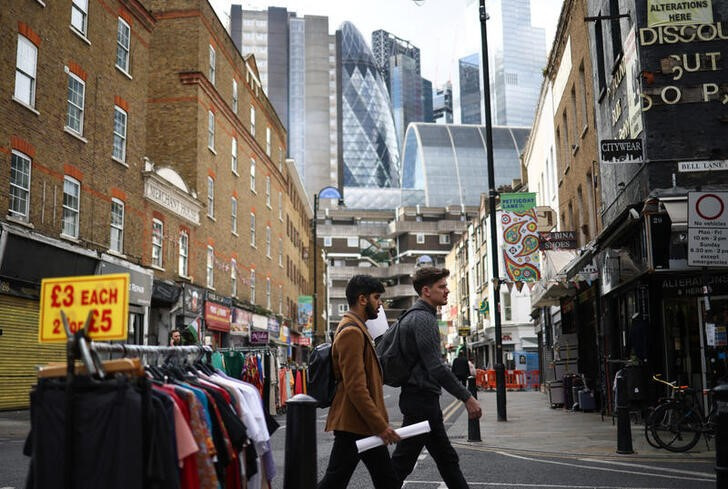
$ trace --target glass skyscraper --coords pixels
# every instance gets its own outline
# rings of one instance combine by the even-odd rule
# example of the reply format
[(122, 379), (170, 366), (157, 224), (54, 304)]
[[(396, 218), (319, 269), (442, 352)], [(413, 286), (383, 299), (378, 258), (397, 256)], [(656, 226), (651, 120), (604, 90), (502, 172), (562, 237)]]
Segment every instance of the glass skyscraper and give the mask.
[(481, 109), (481, 103), (482, 99), (481, 92), (480, 59), (480, 54), (477, 53), (460, 59), (459, 64), (460, 107), (461, 124), (482, 124)]
[(543, 69), (546, 63), (545, 29), (531, 26), (531, 0), (495, 0), (489, 2), (488, 13), (492, 14), (489, 23), (501, 21), (501, 29), (489, 29), (489, 46), (499, 46), (495, 51), (494, 60), (490, 60), (491, 76), (491, 95), (494, 125), (523, 126), (531, 126), (533, 120), (543, 78)]
[(353, 24), (345, 21), (337, 32), (337, 67), (340, 83), (338, 106), (340, 128), (338, 132), (344, 187), (399, 187), (400, 153), (390, 101), (386, 86), (372, 54), (363, 37)]

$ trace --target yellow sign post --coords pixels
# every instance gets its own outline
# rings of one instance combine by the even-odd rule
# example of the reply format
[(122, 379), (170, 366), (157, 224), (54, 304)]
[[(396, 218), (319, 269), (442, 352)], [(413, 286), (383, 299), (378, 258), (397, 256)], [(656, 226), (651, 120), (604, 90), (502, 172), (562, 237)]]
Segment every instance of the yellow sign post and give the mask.
[(41, 285), (41, 299), (39, 321), (39, 343), (63, 342), (67, 340), (61, 316), (61, 310), (67, 317), (71, 332), (74, 333), (83, 327), (87, 317), (91, 314), (87, 333), (92, 340), (126, 340), (128, 332), (128, 304), (129, 274), (110, 274), (106, 275), (84, 276), (44, 279)]

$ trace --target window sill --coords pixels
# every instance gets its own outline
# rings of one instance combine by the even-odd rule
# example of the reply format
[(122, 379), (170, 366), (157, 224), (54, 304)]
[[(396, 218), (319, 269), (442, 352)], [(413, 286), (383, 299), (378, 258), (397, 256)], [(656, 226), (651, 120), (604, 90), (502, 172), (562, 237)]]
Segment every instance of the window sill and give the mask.
[(251, 192), (256, 195), (257, 195), (257, 193), (255, 189), (251, 188)]
[(570, 169), (570, 164), (567, 164), (564, 170), (564, 175), (567, 175), (569, 173)]
[(166, 271), (165, 268), (162, 267), (157, 265), (151, 264), (150, 263), (150, 268), (151, 268), (158, 271), (164, 272)]
[(119, 66), (117, 65), (115, 65), (116, 69), (126, 77), (130, 80), (133, 80), (133, 78), (131, 74)]
[(268, 203), (267, 202), (266, 207), (271, 210), (272, 210), (272, 206)]
[(236, 237), (239, 237), (239, 234), (235, 231), (231, 231), (231, 234)]
[(236, 176), (237, 177), (239, 177), (240, 176), (238, 172), (234, 169), (231, 169), (232, 174)]
[(250, 244), (251, 248), (257, 249), (257, 246), (253, 243)]
[(13, 96), (12, 99), (15, 102), (20, 105), (24, 108), (30, 111), (35, 114), (35, 115), (40, 116), (40, 112), (38, 111), (33, 107), (20, 100)]
[(73, 34), (75, 35), (85, 43), (91, 47), (91, 43), (84, 33), (81, 32), (71, 25), (69, 27)]
[(209, 219), (214, 222), (216, 222), (216, 218), (215, 217), (208, 214), (207, 217)]
[(113, 161), (127, 168), (129, 168), (129, 165), (125, 161), (120, 159), (113, 156), (111, 157), (112, 161)]
[(46, 6), (45, 2), (44, 2), (41, 0), (36, 0), (36, 4), (37, 3), (40, 5), (45, 8)]
[(217, 152), (216, 151), (213, 147), (209, 146), (208, 145), (208, 150), (215, 155), (217, 155)]
[(79, 140), (85, 144), (87, 144), (88, 140), (74, 130), (67, 126), (64, 126), (64, 132), (65, 132), (70, 135)]
[(108, 248), (107, 253), (113, 256), (120, 257), (118, 258), (126, 259), (127, 257), (124, 253), (120, 252), (110, 249), (109, 250)]
[(68, 235), (62, 232), (61, 232), (59, 236), (61, 239), (72, 242), (76, 244), (80, 244), (81, 242), (79, 238), (74, 236)]
[(584, 138), (587, 132), (589, 127), (588, 125), (584, 125), (584, 126), (581, 132), (580, 137), (582, 139)]
[(10, 214), (6, 215), (6, 220), (13, 223), (17, 224), (30, 229), (35, 229), (35, 226), (26, 219), (20, 218)]
[(192, 277), (187, 275), (181, 274), (178, 273), (178, 277), (188, 282), (190, 282), (192, 281)]
[[(576, 155), (576, 154), (579, 150), (579, 144), (573, 144), (572, 147), (572, 155)], [(568, 166), (567, 169), (568, 171)]]

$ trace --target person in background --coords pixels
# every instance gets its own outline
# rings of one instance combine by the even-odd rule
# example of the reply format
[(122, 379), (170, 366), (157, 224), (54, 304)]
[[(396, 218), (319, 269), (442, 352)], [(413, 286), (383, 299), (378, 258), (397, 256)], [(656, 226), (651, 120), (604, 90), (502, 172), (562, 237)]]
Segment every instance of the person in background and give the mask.
[(399, 441), (392, 457), (392, 462), (401, 484), (412, 471), (424, 446), (436, 462), (439, 473), (449, 489), (465, 489), (469, 487), (459, 467), (459, 458), (448, 438), (439, 401), (442, 388), (464, 403), (470, 420), (482, 417), (481, 405), (459, 381), (452, 372), (441, 360), (441, 340), (436, 318), (437, 308), (447, 304), (449, 290), (447, 286), (448, 269), (426, 266), (416, 270), (413, 277), (413, 285), (419, 297), (409, 314), (400, 323), (401, 347), (405, 356), (415, 360), (409, 379), (402, 387), (398, 405), (403, 415), (403, 427), (428, 420), (431, 432)]
[(470, 375), (469, 370), (468, 360), (466, 358), (464, 349), (460, 349), (456, 358), (453, 360), (451, 369), (453, 373), (463, 385), (466, 385), (468, 376)]
[[(327, 417), (326, 431), (334, 431), (334, 441), (325, 475), (318, 485), (318, 489), (341, 489), (346, 488), (360, 458), (369, 471), (375, 489), (399, 489), (401, 486), (393, 469), (387, 445), (399, 441), (400, 437), (389, 424), (383, 393), (382, 371), (374, 347), (374, 343), (365, 324), (367, 320), (376, 318), (382, 302), (381, 297), (385, 289), (380, 281), (369, 275), (354, 275), (347, 285), (346, 294), (349, 310), (343, 316), (337, 328), (332, 346), (331, 355), (334, 377), (341, 379)], [(373, 435), (379, 436), (385, 444), (358, 454), (356, 440)]]
[(180, 330), (176, 329), (175, 329), (171, 331), (170, 340), (170, 346), (181, 346), (182, 344), (182, 339)]

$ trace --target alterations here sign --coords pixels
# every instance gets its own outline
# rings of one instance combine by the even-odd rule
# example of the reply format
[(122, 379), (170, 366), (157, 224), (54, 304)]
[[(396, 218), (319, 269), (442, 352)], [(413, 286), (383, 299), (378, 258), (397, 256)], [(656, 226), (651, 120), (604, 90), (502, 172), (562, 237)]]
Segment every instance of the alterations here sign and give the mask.
[(62, 342), (67, 340), (61, 317), (61, 310), (65, 313), (72, 333), (82, 329), (90, 312), (92, 316), (88, 330), (89, 336), (95, 340), (126, 340), (128, 333), (128, 304), (129, 274), (110, 274), (106, 275), (83, 276), (43, 279), (41, 286), (41, 297), (39, 321), (39, 343)]

